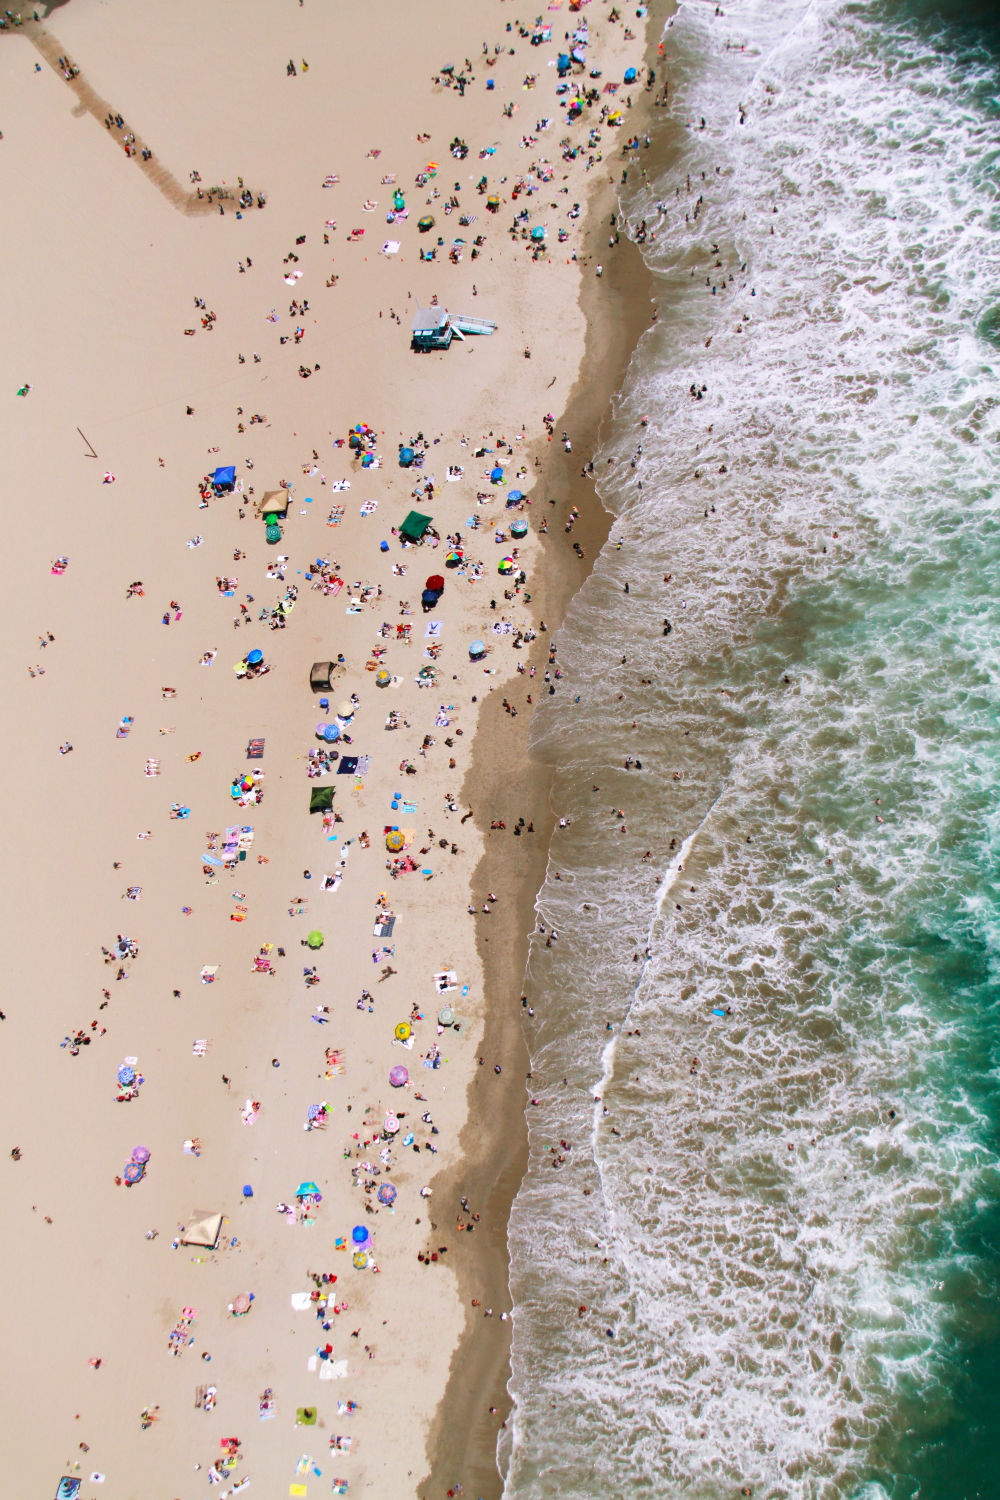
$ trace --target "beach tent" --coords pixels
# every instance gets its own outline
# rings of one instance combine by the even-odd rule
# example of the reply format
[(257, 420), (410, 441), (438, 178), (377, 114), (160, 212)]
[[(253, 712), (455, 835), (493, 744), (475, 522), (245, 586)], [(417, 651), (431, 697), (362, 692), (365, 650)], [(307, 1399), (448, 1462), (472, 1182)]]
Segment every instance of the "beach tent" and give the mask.
[(233, 491), (235, 484), (235, 466), (223, 466), (216, 468), (212, 476), (213, 487), (218, 491)]
[(330, 661), (318, 662), (313, 663), (310, 673), (310, 687), (312, 691), (317, 692), (328, 690), (331, 686), (331, 681), (334, 669), (334, 663)]
[(423, 537), (431, 524), (432, 518), (411, 509), (399, 529), (399, 533), (402, 538), (415, 542), (420, 541)]
[(287, 490), (282, 489), (267, 491), (260, 502), (259, 513), (263, 519), (273, 516), (286, 517), (289, 503)]
[(198, 1209), (193, 1216), (192, 1221), (180, 1237), (180, 1244), (187, 1246), (215, 1249), (221, 1233), (223, 1222), (223, 1215), (218, 1213), (207, 1213)]
[(311, 793), (309, 808), (310, 814), (332, 810), (333, 804), (334, 791), (331, 786), (314, 788)]

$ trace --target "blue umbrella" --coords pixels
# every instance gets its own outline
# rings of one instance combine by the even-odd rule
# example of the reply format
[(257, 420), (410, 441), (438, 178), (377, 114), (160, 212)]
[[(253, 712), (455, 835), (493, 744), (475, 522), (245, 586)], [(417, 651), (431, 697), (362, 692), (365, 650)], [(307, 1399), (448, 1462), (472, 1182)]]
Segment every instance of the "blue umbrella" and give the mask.
[(134, 1082), (136, 1074), (133, 1068), (127, 1064), (122, 1064), (118, 1070), (117, 1076), (119, 1084), (126, 1086)]
[(517, 489), (509, 491), (508, 498), (508, 503), (513, 503), (515, 504), (524, 498), (523, 492)]
[(470, 643), (469, 650), (470, 658), (477, 659), (481, 657), (485, 654), (486, 648), (484, 642), (479, 639)]
[(409, 467), (413, 462), (415, 457), (415, 453), (413, 449), (409, 447), (402, 447), (399, 452), (399, 465), (402, 467)]
[(491, 481), (496, 482), (502, 481), (503, 477), (503, 470), (501, 466), (497, 465), (492, 470), (490, 476)]
[(337, 724), (332, 722), (324, 725), (322, 737), (326, 743), (335, 743), (340, 738), (340, 730)]
[(369, 1236), (367, 1229), (362, 1225), (357, 1225), (352, 1230), (352, 1240), (357, 1245), (363, 1245), (368, 1242)]
[(255, 665), (263, 662), (263, 653), (259, 648), (255, 648), (247, 654), (246, 660), (248, 665)]

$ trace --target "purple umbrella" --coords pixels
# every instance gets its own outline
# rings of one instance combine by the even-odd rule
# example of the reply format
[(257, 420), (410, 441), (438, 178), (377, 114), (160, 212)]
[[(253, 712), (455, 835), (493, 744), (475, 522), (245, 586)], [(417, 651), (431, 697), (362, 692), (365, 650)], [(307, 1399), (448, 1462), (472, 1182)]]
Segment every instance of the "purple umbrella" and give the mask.
[(396, 1197), (396, 1190), (394, 1186), (388, 1183), (384, 1183), (379, 1187), (377, 1196), (380, 1202), (384, 1205), (388, 1206), (392, 1204)]
[(145, 1169), (144, 1164), (134, 1162), (130, 1162), (126, 1166), (123, 1173), (123, 1178), (127, 1187), (133, 1185), (143, 1178)]
[(408, 1069), (400, 1064), (392, 1068), (389, 1075), (389, 1081), (391, 1086), (395, 1088), (399, 1088), (405, 1085), (409, 1079)]
[(150, 1159), (151, 1153), (149, 1149), (143, 1145), (139, 1145), (132, 1150), (131, 1157), (132, 1162), (140, 1164), (145, 1164)]

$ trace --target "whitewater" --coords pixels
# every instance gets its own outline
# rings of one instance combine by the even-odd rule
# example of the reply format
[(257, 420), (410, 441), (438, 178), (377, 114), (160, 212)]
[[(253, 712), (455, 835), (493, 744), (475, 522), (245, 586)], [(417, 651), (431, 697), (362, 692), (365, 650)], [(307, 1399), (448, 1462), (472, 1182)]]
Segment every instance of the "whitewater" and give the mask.
[(556, 831), (529, 961), (530, 1163), (510, 1220), (514, 1410), (500, 1449), (509, 1498), (618, 1496), (832, 1500), (967, 1500), (990, 1492), (992, 1415), (1000, 1385), (996, 1299), (1000, 1278), (997, 782), (1000, 769), (997, 445), (1000, 435), (999, 40), (985, 12), (832, 0), (748, 0), (724, 7), (684, 0), (663, 39), (670, 105), (622, 191), (622, 209), (654, 275), (658, 320), (641, 342), (594, 461), (612, 535), (557, 638), (561, 687), (536, 716), (536, 753), (553, 765)]

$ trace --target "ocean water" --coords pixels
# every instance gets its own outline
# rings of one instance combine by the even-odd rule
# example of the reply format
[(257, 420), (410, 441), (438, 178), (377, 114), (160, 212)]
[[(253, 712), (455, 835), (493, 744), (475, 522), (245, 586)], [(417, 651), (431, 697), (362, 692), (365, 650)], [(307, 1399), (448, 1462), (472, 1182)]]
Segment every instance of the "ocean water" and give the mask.
[(994, 1431), (1000, 1387), (1000, 503), (1000, 35), (992, 7), (869, 0), (741, 0), (737, 4), (684, 0), (663, 42), (672, 99), (622, 198), (633, 231), (644, 220), (661, 316), (638, 350), (596, 462), (601, 496), (616, 518), (611, 538), (557, 638), (561, 685), (535, 719), (538, 752), (555, 766), (556, 812), (572, 821), (556, 833), (530, 957), (531, 1162), (511, 1218), (514, 1413), (500, 1443), (509, 1500), (615, 1496), (835, 1500), (967, 1500), (996, 1493)]

